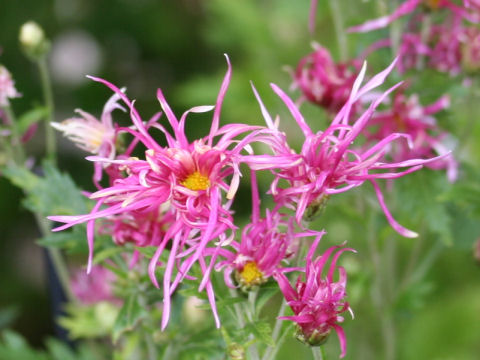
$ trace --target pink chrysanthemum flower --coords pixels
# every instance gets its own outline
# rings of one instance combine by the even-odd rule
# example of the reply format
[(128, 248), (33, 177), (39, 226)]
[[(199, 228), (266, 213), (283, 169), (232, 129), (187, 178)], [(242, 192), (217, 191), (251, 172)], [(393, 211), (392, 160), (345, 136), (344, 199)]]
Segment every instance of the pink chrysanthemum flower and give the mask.
[[(82, 117), (76, 117), (65, 120), (60, 123), (56, 122), (50, 123), (55, 129), (60, 131), (80, 148), (90, 153), (98, 155), (103, 158), (114, 159), (116, 155), (116, 145), (117, 131), (113, 123), (112, 116), (112, 112), (116, 109), (125, 110), (118, 102), (121, 96), (115, 93), (107, 102), (104, 107), (100, 120), (88, 113), (79, 109), (75, 111)], [(101, 179), (103, 166), (99, 161), (95, 166), (94, 180), (97, 184)]]
[(480, 18), (479, 13), (475, 11), (469, 11), (474, 9), (463, 6), (459, 6), (448, 0), (406, 0), (390, 14), (376, 19), (367, 21), (363, 24), (349, 28), (348, 32), (366, 32), (386, 27), (394, 21), (399, 18), (412, 13), (422, 6), (430, 10), (447, 9), (454, 15), (475, 23), (479, 22)]
[(9, 106), (9, 99), (15, 98), (21, 96), (21, 94), (17, 92), (14, 81), (11, 76), (10, 72), (2, 65), (0, 65), (0, 107)]
[[(423, 159), (413, 159), (399, 162), (389, 163), (381, 161), (392, 141), (403, 138), (411, 141), (408, 134), (392, 133), (368, 149), (360, 150), (350, 149), (351, 145), (367, 124), (377, 106), (400, 84), (398, 84), (376, 98), (369, 108), (350, 126), (351, 109), (358, 100), (375, 88), (382, 84), (395, 65), (394, 61), (388, 68), (375, 76), (362, 87), (360, 87), (367, 67), (364, 65), (353, 86), (349, 99), (326, 130), (313, 133), (295, 104), (280, 88), (272, 84), (273, 89), (286, 105), (305, 136), (305, 141), (299, 155), (291, 154), (292, 162), (299, 158), (298, 165), (285, 169), (278, 169), (270, 190), (279, 206), (286, 206), (295, 210), (297, 222), (301, 222), (302, 218), (309, 220), (324, 207), (326, 201), (331, 194), (340, 193), (361, 185), (367, 180), (372, 183), (381, 207), (390, 225), (400, 234), (407, 237), (417, 237), (416, 233), (403, 227), (394, 220), (385, 204), (382, 193), (375, 179), (394, 179), (420, 169), (423, 165), (441, 158)], [(267, 126), (273, 131), (280, 132), (257, 95)], [(281, 180), (287, 181), (289, 186), (281, 188)], [(402, 168), (408, 169), (397, 172), (392, 170)]]
[[(173, 221), (158, 242), (157, 251), (150, 261), (149, 274), (153, 283), (158, 287), (155, 271), (161, 255), (169, 244), (169, 254), (163, 278), (164, 305), (162, 328), (167, 327), (170, 311), (170, 296), (195, 263), (199, 264), (204, 275), (199, 290), (206, 290), (218, 327), (219, 323), (212, 285), (209, 276), (220, 248), (231, 240), (235, 226), (229, 209), (239, 184), (241, 162), (256, 162), (252, 156), (244, 161), (241, 153), (263, 130), (259, 127), (237, 124), (231, 124), (219, 128), (221, 106), (231, 77), (231, 66), (227, 57), (228, 70), (223, 81), (215, 106), (201, 106), (190, 109), (178, 120), (167, 103), (160, 89), (157, 93), (157, 97), (173, 131), (173, 136), (161, 125), (156, 122), (145, 125), (133, 104), (118, 88), (102, 79), (91, 78), (107, 85), (120, 97), (130, 110), (134, 128), (121, 128), (145, 144), (145, 160), (134, 158), (111, 159), (98, 156), (88, 157), (91, 161), (114, 164), (125, 171), (124, 177), (115, 179), (111, 186), (93, 193), (90, 197), (98, 202), (90, 214), (74, 216), (50, 216), (51, 220), (66, 223), (53, 230), (58, 231), (87, 221), (87, 232), (90, 252), (88, 269), (92, 260), (94, 225), (96, 219), (140, 212), (151, 214), (157, 209), (167, 206), (173, 214)], [(211, 131), (205, 138), (189, 142), (184, 131), (186, 117), (190, 112), (201, 113), (214, 109)], [(159, 129), (166, 137), (168, 148), (161, 147), (147, 131), (147, 125)], [(215, 250), (208, 254), (211, 258), (210, 265), (206, 263), (205, 252), (208, 245), (213, 245), (213, 239), (218, 239), (214, 246)], [(259, 156), (259, 163), (269, 160)], [(246, 135), (242, 140), (235, 139), (241, 135)], [(175, 267), (179, 272), (174, 274)]]
[[(419, 15), (409, 23), (408, 30), (402, 34), (398, 52), (398, 71), (403, 72), (409, 69), (416, 68), (420, 69), (426, 67), (434, 69), (441, 72), (446, 72), (453, 76), (459, 74), (462, 70), (471, 71), (477, 71), (480, 67), (480, 39), (479, 32), (476, 26), (465, 27), (462, 20), (459, 16), (450, 16), (446, 18), (442, 24), (437, 24), (430, 26), (425, 29), (420, 29), (418, 25), (425, 16)], [(364, 54), (364, 58), (373, 51), (383, 47), (390, 47), (391, 43), (390, 39), (382, 39), (371, 46)]]
[[(292, 287), (287, 277), (281, 272), (275, 273), (275, 277), (287, 303), (295, 315), (281, 317), (281, 319), (294, 321), (297, 325), (297, 339), (311, 346), (319, 346), (326, 341), (332, 329), (338, 334), (341, 350), (340, 358), (346, 355), (346, 336), (340, 324), (345, 319), (340, 315), (348, 310), (354, 315), (345, 299), (347, 275), (344, 268), (336, 264), (338, 259), (343, 252), (356, 250), (339, 246), (331, 247), (322, 255), (312, 261), (313, 256), (321, 237), (317, 237), (310, 248), (306, 257), (305, 277), (299, 276), (294, 287)], [(322, 275), (329, 259), (333, 255), (332, 259), (326, 275)], [(338, 281), (334, 281), (334, 273), (338, 270), (339, 276)]]
[(317, 44), (314, 44), (314, 52), (301, 59), (293, 75), (294, 78), (293, 87), (298, 88), (302, 91), (303, 97), (301, 100), (305, 99), (318, 105), (326, 109), (331, 112), (337, 112), (344, 104), (348, 98), (352, 86), (355, 80), (355, 74), (350, 70), (358, 70), (354, 64), (335, 63), (327, 49)]
[(72, 292), (81, 304), (90, 305), (105, 301), (118, 304), (122, 301), (113, 295), (113, 284), (117, 278), (111, 271), (101, 266), (97, 265), (92, 267), (90, 275), (87, 275), (84, 270), (77, 271), (72, 279), (71, 284)]
[(230, 245), (234, 250), (221, 249), (220, 255), (226, 259), (216, 265), (217, 270), (225, 268), (224, 273), (225, 283), (230, 287), (235, 287), (230, 276), (234, 273), (236, 283), (245, 291), (263, 284), (277, 271), (281, 268), (283, 260), (290, 258), (295, 252), (296, 242), (302, 234), (298, 235), (294, 231), (293, 219), (274, 211), (267, 210), (265, 218), (260, 218), (260, 202), (255, 174), (252, 170), (252, 221), (244, 227), (241, 236), (240, 242), (232, 241)]
[[(382, 112), (378, 112), (374, 114), (369, 124), (369, 128), (365, 129), (365, 134), (369, 142), (375, 142), (387, 137), (393, 133), (401, 132), (410, 136), (411, 142), (397, 142), (393, 143), (388, 154), (395, 162), (400, 162), (415, 158), (430, 158), (439, 155), (443, 155), (448, 152), (443, 142), (448, 135), (446, 132), (440, 131), (433, 115), (449, 106), (449, 96), (443, 96), (434, 103), (424, 107), (419, 103), (418, 95), (412, 95), (408, 97), (402, 92), (398, 92), (394, 97), (391, 109)], [(425, 164), (428, 167), (434, 169), (447, 169), (447, 177), (452, 182), (456, 180), (457, 176), (457, 164), (453, 156), (451, 154), (439, 160)], [(372, 133), (371, 128), (375, 129)]]
[(153, 210), (149, 212), (140, 210), (132, 211), (124, 213), (104, 219), (101, 227), (98, 231), (104, 234), (111, 235), (114, 242), (118, 245), (123, 245), (131, 243), (138, 247), (159, 246), (167, 229), (173, 224), (175, 217), (167, 203), (166, 206)]

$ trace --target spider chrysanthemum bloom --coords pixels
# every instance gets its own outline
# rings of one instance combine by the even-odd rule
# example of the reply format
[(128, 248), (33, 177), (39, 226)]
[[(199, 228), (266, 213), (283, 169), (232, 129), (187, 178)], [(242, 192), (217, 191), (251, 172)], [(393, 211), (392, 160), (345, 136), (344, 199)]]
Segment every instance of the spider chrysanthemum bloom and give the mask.
[(350, 64), (339, 63), (335, 63), (327, 49), (317, 44), (314, 44), (314, 52), (301, 59), (293, 75), (294, 79), (293, 85), (301, 90), (303, 98), (320, 106), (331, 112), (337, 112), (344, 104), (348, 98), (352, 86), (355, 79), (355, 75)]
[(11, 76), (10, 72), (2, 65), (0, 65), (0, 107), (4, 107), (9, 106), (9, 99), (15, 98), (21, 96), (21, 94), (17, 92), (14, 81)]
[[(221, 106), (231, 77), (231, 67), (227, 57), (228, 70), (223, 81), (215, 106), (203, 106), (195, 107), (186, 112), (178, 120), (169, 106), (161, 90), (158, 90), (157, 97), (173, 131), (173, 135), (155, 120), (145, 124), (132, 103), (120, 89), (104, 80), (96, 78), (91, 79), (104, 83), (118, 95), (130, 110), (133, 127), (120, 129), (131, 134), (146, 147), (145, 158), (141, 159), (124, 156), (113, 159), (100, 156), (90, 156), (89, 160), (105, 164), (113, 164), (123, 171), (123, 175), (116, 178), (110, 186), (93, 193), (90, 197), (98, 202), (90, 214), (74, 216), (50, 216), (51, 220), (66, 223), (54, 230), (59, 231), (80, 223), (87, 222), (87, 232), (90, 251), (89, 262), (91, 266), (95, 220), (125, 214), (139, 213), (150, 214), (157, 209), (167, 206), (172, 214), (173, 220), (157, 242), (157, 251), (150, 261), (149, 274), (153, 283), (158, 286), (155, 271), (161, 255), (168, 247), (168, 253), (163, 280), (164, 301), (162, 327), (167, 325), (170, 312), (170, 296), (194, 264), (198, 263), (204, 275), (199, 290), (206, 290), (218, 327), (219, 321), (216, 311), (213, 289), (209, 276), (221, 246), (229, 242), (236, 227), (229, 209), (239, 184), (240, 174), (239, 165), (243, 162), (255, 163), (254, 156), (250, 155), (244, 159), (240, 153), (264, 130), (260, 127), (237, 124), (230, 124), (219, 128)], [(189, 113), (201, 113), (214, 110), (210, 133), (206, 137), (189, 142), (184, 131), (186, 118)], [(147, 131), (151, 127), (161, 131), (166, 139), (167, 147), (160, 146)], [(209, 254), (211, 259), (208, 265), (205, 253), (207, 247), (214, 248)], [(265, 161), (260, 155), (259, 162)]]
[[(391, 88), (376, 98), (365, 112), (350, 125), (352, 108), (357, 101), (372, 90), (382, 84), (395, 65), (394, 61), (388, 68), (376, 75), (361, 88), (366, 69), (364, 65), (352, 88), (349, 98), (330, 125), (325, 131), (313, 132), (292, 100), (276, 85), (272, 84), (272, 88), (287, 106), (305, 137), (297, 165), (289, 168), (274, 170), (275, 177), (270, 190), (276, 201), (278, 206), (286, 206), (296, 211), (296, 219), (299, 224), (303, 218), (309, 220), (324, 207), (325, 202), (330, 195), (344, 192), (361, 185), (367, 180), (372, 183), (381, 207), (391, 226), (400, 234), (407, 237), (416, 237), (417, 234), (403, 227), (394, 220), (385, 204), (382, 193), (375, 179), (394, 179), (420, 169), (425, 164), (437, 160), (444, 156), (428, 159), (412, 159), (405, 161), (387, 163), (382, 160), (392, 141), (400, 139), (412, 140), (408, 134), (392, 133), (367, 149), (353, 149), (351, 145), (363, 130), (377, 107), (399, 84)], [(268, 127), (274, 132), (280, 133), (277, 124), (273, 122), (259, 97), (257, 96)], [(288, 186), (282, 186), (281, 180), (288, 182)], [(401, 172), (393, 170), (407, 168)], [(288, 150), (285, 144), (283, 152)], [(293, 162), (295, 154), (291, 154)]]
[[(290, 258), (295, 252), (296, 243), (301, 235), (295, 234), (293, 219), (276, 211), (267, 210), (264, 218), (260, 218), (260, 202), (255, 173), (252, 171), (252, 213), (251, 222), (243, 228), (240, 241), (233, 241), (229, 244), (233, 251), (222, 249), (220, 255), (225, 259), (217, 264), (216, 269), (225, 268), (224, 273), (225, 283), (230, 287), (235, 287), (231, 279), (232, 272), (238, 285), (242, 290), (247, 291), (263, 284), (276, 272), (282, 268), (282, 262)], [(289, 269), (282, 269), (283, 272)]]
[[(288, 279), (283, 273), (279, 272), (274, 275), (287, 303), (295, 315), (280, 317), (281, 319), (294, 321), (297, 325), (297, 331), (296, 335), (299, 340), (311, 346), (318, 346), (324, 343), (333, 329), (338, 334), (341, 350), (340, 358), (346, 355), (346, 337), (342, 328), (339, 324), (345, 319), (340, 315), (347, 311), (351, 311), (349, 304), (345, 301), (347, 276), (344, 268), (336, 265), (338, 258), (343, 252), (356, 250), (339, 246), (331, 247), (322, 255), (312, 260), (320, 238), (319, 236), (311, 246), (306, 257), (305, 274), (299, 276), (293, 288)], [(334, 282), (334, 275), (337, 270), (339, 274), (338, 280)], [(325, 265), (333, 254), (329, 268)]]
[[(449, 134), (440, 130), (433, 115), (449, 106), (449, 96), (443, 96), (434, 103), (427, 106), (422, 106), (419, 102), (418, 95), (414, 94), (407, 97), (402, 90), (395, 94), (390, 109), (380, 112), (374, 114), (365, 133), (368, 143), (379, 141), (393, 133), (399, 132), (407, 134), (411, 137), (411, 142), (394, 142), (387, 154), (396, 162), (404, 161), (415, 158), (428, 158), (444, 154), (448, 152), (444, 143)], [(451, 153), (442, 159), (426, 164), (427, 167), (437, 170), (440, 169), (447, 169), (447, 176), (450, 182), (456, 181), (457, 173), (457, 163)]]
[[(120, 98), (119, 94), (114, 94), (107, 102), (104, 106), (100, 120), (94, 116), (77, 108), (76, 112), (82, 117), (75, 117), (67, 119), (61, 122), (52, 122), (51, 125), (57, 130), (62, 132), (64, 136), (68, 138), (76, 144), (79, 148), (88, 152), (105, 158), (114, 159), (116, 155), (116, 146), (117, 130), (114, 126), (112, 116), (112, 112), (116, 109), (125, 110), (118, 102)], [(97, 184), (101, 180), (103, 164), (97, 162), (95, 166), (94, 180)]]

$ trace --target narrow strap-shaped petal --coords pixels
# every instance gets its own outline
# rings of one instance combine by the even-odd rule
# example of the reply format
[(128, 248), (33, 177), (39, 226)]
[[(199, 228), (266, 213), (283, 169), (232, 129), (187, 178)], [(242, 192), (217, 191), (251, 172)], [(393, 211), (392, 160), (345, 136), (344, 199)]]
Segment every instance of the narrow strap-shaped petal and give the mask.
[(221, 109), (224, 99), (227, 90), (231, 79), (232, 73), (232, 69), (231, 65), (230, 60), (227, 54), (224, 54), (226, 59), (228, 68), (223, 80), (217, 99), (216, 103), (213, 117), (210, 132), (208, 138), (208, 146), (212, 146), (213, 141), (213, 137), (215, 136), (219, 126), (220, 117)]
[(383, 195), (378, 184), (374, 180), (370, 180), (374, 188), (380, 205), (389, 223), (395, 231), (396, 231), (401, 235), (405, 237), (413, 238), (418, 237), (418, 234), (402, 226), (393, 218), (384, 201)]

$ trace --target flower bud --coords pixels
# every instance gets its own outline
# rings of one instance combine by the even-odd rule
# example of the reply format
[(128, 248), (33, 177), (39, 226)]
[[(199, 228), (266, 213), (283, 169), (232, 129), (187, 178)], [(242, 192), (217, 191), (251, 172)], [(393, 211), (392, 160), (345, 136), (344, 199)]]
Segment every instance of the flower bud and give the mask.
[(331, 328), (329, 328), (325, 331), (320, 331), (316, 329), (314, 330), (309, 334), (305, 333), (300, 326), (297, 325), (295, 334), (295, 338), (301, 342), (307, 345), (312, 346), (320, 346), (324, 344), (328, 338), (329, 335), (331, 331)]
[(245, 354), (245, 349), (240, 344), (236, 343), (232, 343), (227, 347), (227, 351), (229, 358), (229, 359), (236, 360), (242, 360), (246, 359)]
[(27, 56), (33, 60), (37, 60), (44, 56), (49, 50), (50, 46), (48, 39), (46, 39), (43, 29), (34, 21), (29, 21), (22, 25), (19, 36), (19, 40), (21, 45)]

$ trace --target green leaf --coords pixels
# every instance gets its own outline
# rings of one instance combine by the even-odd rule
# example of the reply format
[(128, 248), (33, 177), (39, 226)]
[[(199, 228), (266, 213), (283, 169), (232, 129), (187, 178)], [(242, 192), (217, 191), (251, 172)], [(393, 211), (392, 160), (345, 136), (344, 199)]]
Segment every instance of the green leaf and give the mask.
[(134, 329), (140, 321), (148, 316), (148, 312), (139, 303), (137, 294), (131, 294), (126, 301), (120, 311), (117, 317), (113, 329), (112, 336), (112, 340), (115, 344), (123, 334)]
[(36, 107), (26, 112), (19, 117), (17, 124), (19, 133), (22, 134), (33, 124), (40, 121), (45, 118), (48, 114), (48, 108), (43, 106), (41, 107)]
[(36, 187), (37, 187), (41, 180), (38, 176), (34, 174), (29, 170), (25, 168), (18, 166), (14, 164), (9, 164), (3, 171), (3, 175), (11, 181), (15, 185), (27, 193), (31, 191)]
[(60, 214), (67, 215), (81, 214), (87, 212), (86, 200), (69, 175), (61, 173), (56, 167), (49, 162), (44, 162), (43, 166), (44, 176), (42, 177), (36, 175), (29, 170), (25, 168), (14, 165), (10, 165), (5, 169), (4, 174), (12, 183), (22, 189), (27, 195), (24, 204), (31, 211), (46, 215)]
[(125, 250), (124, 248), (120, 246), (115, 246), (117, 247), (109, 247), (97, 252), (93, 259), (93, 264), (98, 264), (105, 260), (110, 258), (118, 254), (122, 254)]
[(86, 253), (88, 250), (86, 238), (86, 231), (84, 226), (75, 226), (72, 231), (52, 232), (46, 236), (38, 240), (37, 239), (37, 244), (47, 247), (63, 249), (71, 253)]
[(46, 341), (47, 348), (49, 352), (52, 356), (52, 360), (76, 360), (77, 358), (70, 348), (64, 343), (63, 343), (58, 340), (51, 338)]
[(264, 343), (269, 346), (275, 346), (275, 343), (272, 337), (272, 330), (270, 324), (264, 321), (256, 321), (258, 322), (251, 323), (247, 326), (249, 331), (254, 334), (255, 337), (260, 341)]

